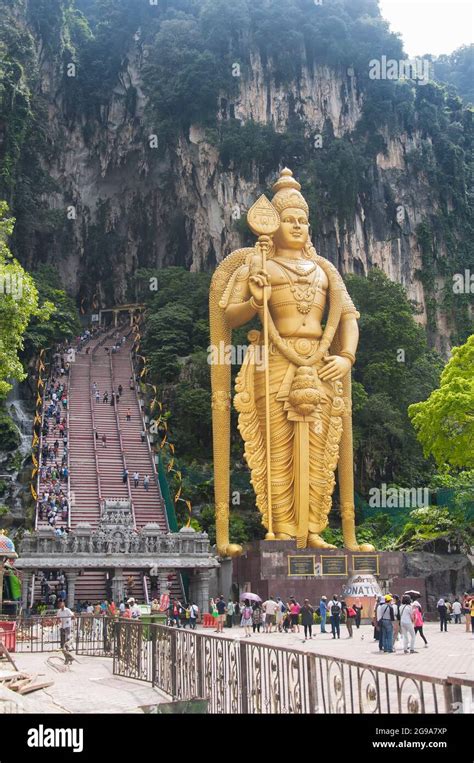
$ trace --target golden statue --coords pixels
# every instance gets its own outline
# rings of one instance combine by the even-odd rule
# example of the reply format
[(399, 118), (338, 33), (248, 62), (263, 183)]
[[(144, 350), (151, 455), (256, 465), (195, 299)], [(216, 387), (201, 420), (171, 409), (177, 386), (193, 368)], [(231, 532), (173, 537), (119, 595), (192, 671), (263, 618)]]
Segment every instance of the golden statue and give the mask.
[[(258, 314), (264, 331), (249, 331), (250, 345), (237, 377), (234, 404), (239, 414), (239, 429), (245, 443), (245, 455), (268, 540), (296, 539), (297, 548), (334, 548), (319, 536), (327, 526), (337, 466), (338, 471), (344, 545), (352, 551), (373, 551), (371, 544), (358, 544), (355, 533), (351, 404), (351, 371), (358, 343), (358, 313), (336, 268), (316, 252), (309, 238), (309, 208), (290, 169), (283, 169), (273, 188), (274, 194), (271, 204), (263, 195), (250, 209), (247, 217), (250, 228), (260, 236), (255, 247), (236, 250), (223, 260), (214, 273), (210, 293), (211, 347), (225, 347), (231, 345), (232, 329), (244, 325)], [(212, 404), (217, 549), (222, 556), (235, 556), (241, 553), (241, 546), (229, 543), (229, 512), (231, 367), (225, 358), (211, 364)]]

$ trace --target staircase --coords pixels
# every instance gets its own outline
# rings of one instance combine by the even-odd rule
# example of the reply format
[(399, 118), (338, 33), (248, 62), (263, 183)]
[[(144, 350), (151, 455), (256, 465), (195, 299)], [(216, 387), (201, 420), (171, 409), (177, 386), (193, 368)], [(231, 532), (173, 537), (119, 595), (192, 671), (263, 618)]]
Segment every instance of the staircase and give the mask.
[[(107, 499), (127, 499), (131, 502), (135, 525), (139, 530), (148, 523), (158, 524), (163, 532), (168, 532), (166, 509), (161, 493), (148, 440), (142, 441), (143, 421), (136, 389), (130, 389), (130, 378), (134, 376), (131, 360), (132, 340), (127, 338), (117, 353), (111, 353), (116, 328), (91, 341), (89, 353), (83, 351), (76, 354), (69, 376), (69, 468), (71, 494), (70, 521), (71, 530), (84, 521), (97, 528), (101, 514), (101, 503)], [(76, 600), (95, 602), (107, 595), (107, 570), (85, 570), (76, 580)], [(133, 595), (141, 602), (145, 601), (143, 571), (123, 569), (124, 582), (133, 577)], [(174, 574), (170, 589), (172, 598), (182, 598), (181, 578)], [(123, 389), (119, 402), (111, 405), (112, 389), (117, 393), (119, 384)], [(139, 485), (134, 487), (133, 472), (140, 472)], [(145, 491), (143, 479), (146, 474), (150, 476), (149, 488)], [(35, 582), (35, 598), (40, 599), (40, 584)], [(99, 390), (99, 402), (92, 391), (94, 382)], [(123, 472), (126, 467), (129, 473), (128, 479), (123, 482)], [(108, 391), (108, 403), (103, 402), (104, 391)], [(63, 457), (61, 440), (58, 458)], [(48, 435), (48, 440), (54, 443), (55, 435)], [(106, 434), (106, 447), (101, 441)], [(130, 409), (130, 421), (126, 420)]]
[[(122, 435), (123, 448), (126, 456), (129, 473), (131, 496), (134, 507), (136, 524), (139, 529), (151, 522), (158, 524), (163, 532), (167, 531), (166, 509), (159, 486), (154, 474), (154, 466), (151, 453), (146, 442), (142, 442), (141, 434), (143, 430), (142, 416), (136, 392), (130, 389), (130, 377), (134, 377), (130, 358), (131, 344), (129, 339), (123, 346), (120, 352), (112, 356), (113, 375), (116, 390), (120, 383), (124, 389), (117, 408), (120, 428)], [(149, 489), (145, 491), (143, 479), (146, 474), (150, 477)], [(138, 487), (134, 486), (133, 475), (136, 471), (140, 474)], [(127, 411), (130, 411), (131, 419), (127, 421)]]

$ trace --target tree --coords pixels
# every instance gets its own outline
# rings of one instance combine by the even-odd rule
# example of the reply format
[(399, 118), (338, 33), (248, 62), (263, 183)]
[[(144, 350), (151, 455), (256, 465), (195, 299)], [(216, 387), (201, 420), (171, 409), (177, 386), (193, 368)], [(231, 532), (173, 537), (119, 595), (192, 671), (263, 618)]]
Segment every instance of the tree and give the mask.
[(408, 412), (426, 456), (433, 455), (439, 467), (474, 468), (474, 335), (472, 335), (463, 346), (453, 348), (451, 358), (442, 373), (439, 388), (433, 391), (428, 399), (410, 406)]
[(0, 399), (5, 398), (12, 386), (7, 379), (23, 380), (26, 376), (17, 353), (23, 348), (23, 337), (31, 317), (43, 314), (46, 318), (54, 305), (47, 303), (41, 310), (38, 305), (38, 293), (33, 279), (12, 256), (7, 244), (8, 237), (12, 235), (15, 219), (8, 216), (9, 209), (6, 201), (0, 201)]

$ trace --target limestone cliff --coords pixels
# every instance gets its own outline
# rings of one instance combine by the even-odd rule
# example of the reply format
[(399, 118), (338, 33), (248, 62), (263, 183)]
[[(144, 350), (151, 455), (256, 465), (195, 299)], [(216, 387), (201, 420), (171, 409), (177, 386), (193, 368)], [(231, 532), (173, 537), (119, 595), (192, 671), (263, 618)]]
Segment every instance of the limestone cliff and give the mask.
[[(238, 221), (258, 195), (271, 184), (279, 163), (263, 174), (257, 163), (244, 173), (234, 157), (224, 165), (216, 135), (228, 120), (271, 126), (276, 134), (285, 134), (296, 118), (316, 162), (326, 149), (326, 141), (344, 138), (357, 144), (366, 92), (353, 69), (304, 61), (298, 76), (283, 84), (273, 72), (271, 59), (263, 60), (259, 50), (249, 49), (248, 64), (234, 83), (233, 93), (220, 93), (215, 105), (216, 129), (196, 122), (176, 131), (175, 140), (164, 145), (154, 122), (153, 99), (145, 80), (155, 42), (139, 27), (122, 52), (115, 82), (95, 114), (74, 105), (76, 81), (88, 77), (88, 69), (66, 70), (80, 56), (71, 41), (67, 13), (72, 3), (54, 0), (63, 11), (49, 40), (31, 14), (31, 3), (17, 0), (9, 20), (25, 41), (31, 67), (22, 71), (16, 83), (36, 110), (35, 123), (43, 138), (35, 157), (42, 180), (36, 192), (42, 219), (34, 219), (34, 205), (25, 205), (25, 189), (10, 185), (10, 200), (19, 222), (14, 252), (31, 269), (39, 262), (55, 262), (63, 282), (85, 310), (131, 300), (136, 296), (136, 269), (176, 264), (195, 270), (210, 269), (243, 240), (243, 227)], [(380, 151), (375, 147), (364, 171), (364, 186), (358, 189), (351, 212), (342, 218), (332, 207), (311, 209), (316, 249), (344, 271), (363, 274), (376, 265), (406, 287), (409, 297), (420, 305), (420, 321), (431, 320), (431, 341), (445, 351), (454, 328), (452, 315), (433, 306), (436, 294), (451, 277), (452, 264), (433, 275), (429, 285), (422, 272), (426, 265), (416, 228), (437, 215), (440, 202), (424, 166), (415, 170), (411, 158), (426, 151), (430, 137), (415, 123), (409, 131), (379, 126)], [(440, 231), (432, 245), (436, 259), (442, 262), (447, 256), (446, 239)], [(19, 147), (17, 171), (27, 172), (28, 147)], [(294, 172), (305, 180), (302, 155), (294, 157)], [(8, 145), (8, 118), (3, 119), (0, 128)], [(345, 176), (334, 180), (344, 186)]]

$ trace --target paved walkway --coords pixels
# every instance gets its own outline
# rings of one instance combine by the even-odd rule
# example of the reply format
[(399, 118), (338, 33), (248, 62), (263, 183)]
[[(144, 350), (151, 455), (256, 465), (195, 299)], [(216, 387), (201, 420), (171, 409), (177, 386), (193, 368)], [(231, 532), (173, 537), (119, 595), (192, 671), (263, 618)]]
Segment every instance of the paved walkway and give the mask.
[[(465, 631), (465, 625), (451, 625), (446, 633), (441, 633), (437, 623), (428, 623), (423, 627), (429, 646), (425, 648), (420, 636), (416, 635), (415, 654), (404, 654), (402, 642), (397, 642), (397, 651), (392, 654), (379, 653), (378, 643), (373, 640), (373, 628), (369, 625), (362, 625), (358, 631), (354, 626), (352, 639), (348, 639), (345, 625), (341, 626), (341, 640), (333, 640), (330, 633), (321, 634), (319, 625), (312, 628), (317, 637), (304, 642), (303, 628), (300, 626), (301, 633), (288, 633), (256, 634), (245, 640), (325, 655), (349, 659), (376, 666), (386, 667), (432, 677), (443, 678), (451, 676), (474, 679), (474, 637)], [(227, 638), (242, 638), (245, 630), (237, 626), (231, 629), (225, 628), (223, 636)], [(215, 633), (212, 629), (197, 628), (201, 633)]]
[[(19, 670), (38, 675), (38, 681), (55, 681), (52, 686), (20, 698), (24, 712), (47, 713), (142, 713), (139, 706), (154, 705), (164, 701), (169, 703), (169, 698), (149, 683), (113, 676), (113, 663), (112, 658), (79, 656), (67, 672), (61, 673), (54, 670), (48, 663), (48, 658), (60, 656), (60, 661), (64, 664), (62, 656), (57, 652), (32, 654), (18, 653), (12, 655)], [(0, 671), (11, 671), (11, 667), (4, 662), (0, 665)]]

